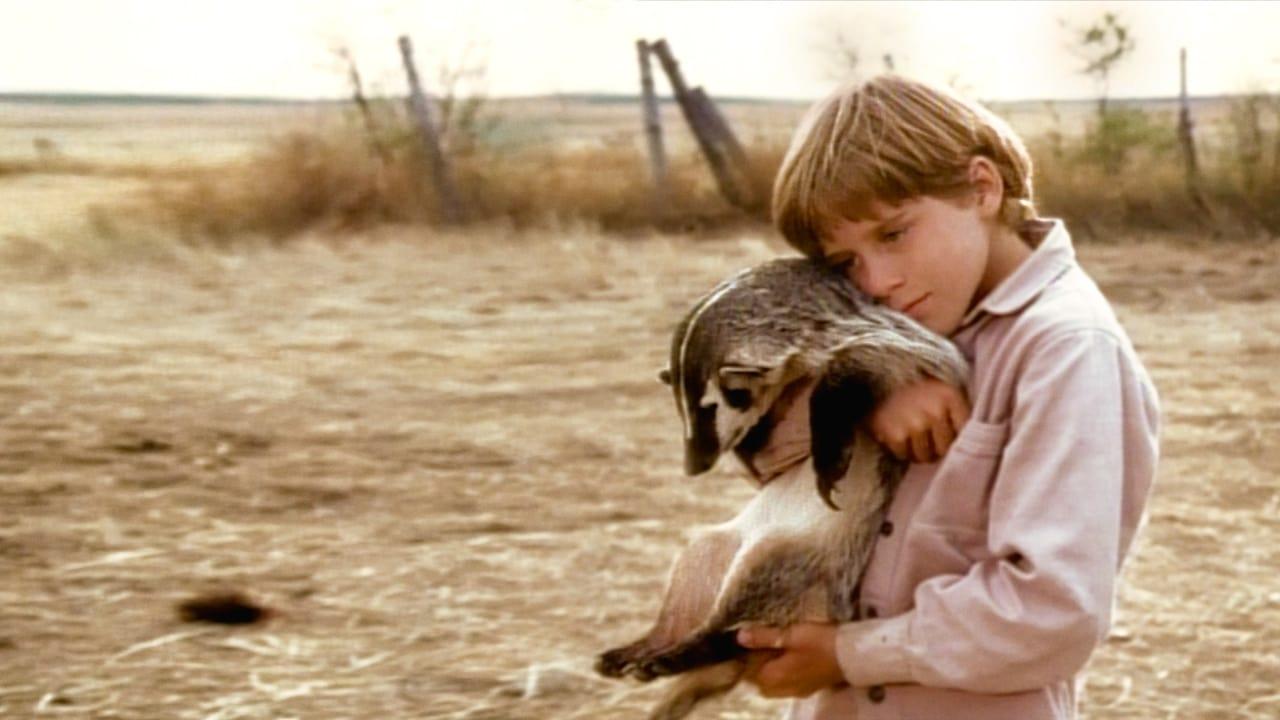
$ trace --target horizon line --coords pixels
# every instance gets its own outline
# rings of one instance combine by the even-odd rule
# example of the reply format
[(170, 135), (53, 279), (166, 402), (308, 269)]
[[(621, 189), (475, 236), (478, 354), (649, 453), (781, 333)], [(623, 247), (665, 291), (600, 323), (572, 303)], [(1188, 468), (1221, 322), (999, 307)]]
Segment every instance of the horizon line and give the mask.
[[(71, 104), (108, 104), (114, 102), (168, 104), (269, 104), (300, 105), (339, 104), (355, 102), (350, 96), (334, 97), (299, 97), (275, 96), (81, 91), (0, 91), (0, 102)], [(601, 102), (638, 102), (640, 93), (600, 91), (567, 91), (562, 92), (484, 96), (486, 101), (504, 101), (574, 99)], [(814, 102), (821, 98), (796, 98), (736, 95), (713, 96), (719, 102), (748, 104), (805, 104)], [(1073, 103), (1098, 102), (1099, 97), (1041, 97), (1006, 99), (976, 99), (985, 104)], [(1108, 97), (1107, 102), (1162, 101), (1179, 101), (1179, 95), (1131, 95)], [(1209, 100), (1252, 96), (1260, 93), (1239, 92), (1238, 93), (1188, 94), (1188, 100)], [(674, 94), (658, 94), (659, 102), (675, 103)], [(379, 95), (367, 99), (405, 99), (407, 95)]]

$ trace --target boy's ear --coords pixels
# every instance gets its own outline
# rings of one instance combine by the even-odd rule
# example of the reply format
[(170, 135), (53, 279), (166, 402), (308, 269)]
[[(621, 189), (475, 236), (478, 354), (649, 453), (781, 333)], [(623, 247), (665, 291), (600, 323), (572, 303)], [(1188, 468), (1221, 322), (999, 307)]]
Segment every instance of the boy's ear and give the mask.
[(1002, 176), (992, 159), (979, 155), (973, 157), (970, 161), (968, 173), (968, 179), (973, 190), (980, 214), (984, 217), (998, 217), (1003, 203), (1005, 189)]

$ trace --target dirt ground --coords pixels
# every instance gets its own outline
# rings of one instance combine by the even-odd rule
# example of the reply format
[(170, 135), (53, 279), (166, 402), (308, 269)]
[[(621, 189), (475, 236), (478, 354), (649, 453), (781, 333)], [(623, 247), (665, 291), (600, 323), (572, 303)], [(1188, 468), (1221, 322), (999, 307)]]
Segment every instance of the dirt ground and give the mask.
[[(0, 716), (98, 718), (639, 718), (657, 689), (593, 677), (591, 656), (648, 628), (667, 567), (689, 527), (729, 517), (752, 492), (727, 463), (696, 481), (681, 477), (678, 419), (657, 379), (671, 326), (693, 297), (736, 268), (781, 252), (758, 237), (618, 239), (570, 228), (515, 236), (499, 229), (451, 235), (422, 230), (389, 230), (358, 238), (310, 238), (284, 248), (247, 248), (221, 253), (172, 249), (132, 261), (72, 262), (32, 244), (10, 246), (0, 265)], [(1163, 396), (1163, 459), (1148, 525), (1127, 568), (1115, 629), (1090, 666), (1085, 711), (1090, 718), (1280, 718), (1280, 472), (1280, 248), (1258, 245), (1197, 246), (1150, 240), (1123, 246), (1085, 246), (1080, 255), (1116, 305)], [(198, 592), (236, 588), (278, 612), (264, 624), (234, 628), (182, 623), (174, 604)], [(725, 720), (774, 717), (780, 706), (742, 690), (702, 712)]]

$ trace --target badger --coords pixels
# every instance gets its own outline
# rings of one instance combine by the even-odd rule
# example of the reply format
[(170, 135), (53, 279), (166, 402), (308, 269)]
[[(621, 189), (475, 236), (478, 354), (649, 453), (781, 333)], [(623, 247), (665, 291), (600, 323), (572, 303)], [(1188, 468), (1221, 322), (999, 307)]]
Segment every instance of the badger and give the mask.
[(683, 428), (685, 474), (705, 474), (727, 450), (733, 452), (759, 490), (733, 520), (703, 530), (677, 558), (671, 570), (658, 619), (642, 638), (599, 655), (595, 669), (604, 676), (642, 680), (680, 675), (649, 716), (653, 720), (675, 720), (687, 716), (701, 700), (730, 691), (760, 654), (751, 655), (735, 642), (736, 630), (747, 625), (787, 626), (799, 622), (844, 622), (855, 618), (856, 589), (886, 507), (905, 466), (871, 438), (864, 421), (874, 406), (891, 391), (929, 376), (962, 387), (968, 370), (955, 346), (904, 315), (872, 302), (836, 271), (803, 258), (787, 258), (748, 268), (716, 286), (690, 309), (673, 333), (669, 365), (659, 376), (671, 387)]

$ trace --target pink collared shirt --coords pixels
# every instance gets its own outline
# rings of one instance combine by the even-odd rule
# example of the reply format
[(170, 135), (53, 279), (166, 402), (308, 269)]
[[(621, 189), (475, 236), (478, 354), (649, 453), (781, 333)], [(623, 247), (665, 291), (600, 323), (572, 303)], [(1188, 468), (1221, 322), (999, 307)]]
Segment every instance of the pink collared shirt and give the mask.
[(853, 718), (860, 720), (1044, 720), (1076, 718), (1076, 682), (1092, 651), (1107, 637), (1119, 571), (1144, 514), (1158, 455), (1158, 408), (1156, 391), (1104, 296), (1076, 262), (1069, 235), (1061, 222), (1055, 220), (1034, 253), (967, 316), (952, 339), (973, 365), (969, 393), (973, 413), (941, 463), (911, 466), (897, 491), (861, 585), (862, 619), (839, 627), (836, 654), (848, 683), (793, 702), (788, 717), (798, 720)]

